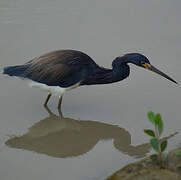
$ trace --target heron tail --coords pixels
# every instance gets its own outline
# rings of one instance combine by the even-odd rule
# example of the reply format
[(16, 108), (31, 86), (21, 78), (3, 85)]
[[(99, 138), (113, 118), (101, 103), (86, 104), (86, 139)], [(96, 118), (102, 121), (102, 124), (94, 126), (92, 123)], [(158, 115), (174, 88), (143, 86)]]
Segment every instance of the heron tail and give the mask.
[(22, 65), (18, 65), (16, 66), (8, 66), (3, 68), (3, 72), (1, 73), (6, 74), (10, 76), (14, 76), (21, 77), (23, 76), (23, 74), (27, 68), (26, 66)]

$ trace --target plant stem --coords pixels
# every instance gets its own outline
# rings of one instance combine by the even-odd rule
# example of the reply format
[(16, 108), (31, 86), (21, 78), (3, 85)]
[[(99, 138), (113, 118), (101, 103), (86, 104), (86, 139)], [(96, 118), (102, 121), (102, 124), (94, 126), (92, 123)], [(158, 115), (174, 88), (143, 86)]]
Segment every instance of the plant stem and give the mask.
[(158, 127), (156, 123), (155, 126), (155, 134), (158, 145), (159, 150), (158, 154), (159, 158), (159, 162), (160, 168), (164, 168), (163, 167), (162, 154), (160, 146), (160, 138), (158, 130)]
[(164, 168), (163, 163), (162, 156), (162, 152), (159, 152), (159, 158), (160, 164), (160, 168)]

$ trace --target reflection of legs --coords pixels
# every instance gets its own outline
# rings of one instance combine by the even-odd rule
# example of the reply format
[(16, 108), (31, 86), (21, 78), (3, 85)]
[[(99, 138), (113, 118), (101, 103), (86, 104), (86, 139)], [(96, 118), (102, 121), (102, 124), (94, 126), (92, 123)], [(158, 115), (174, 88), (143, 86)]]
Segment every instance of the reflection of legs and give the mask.
[(46, 100), (44, 104), (44, 106), (47, 106), (47, 104), (51, 96), (51, 93), (49, 93)]
[(62, 100), (62, 96), (64, 95), (59, 96), (58, 110), (59, 109), (61, 109)]
[[(47, 111), (49, 113), (50, 117), (53, 116), (55, 116), (55, 114), (50, 110), (48, 106), (44, 106), (44, 107)], [(59, 118), (57, 118), (61, 120), (63, 117), (63, 115), (60, 108), (59, 110), (58, 108)]]

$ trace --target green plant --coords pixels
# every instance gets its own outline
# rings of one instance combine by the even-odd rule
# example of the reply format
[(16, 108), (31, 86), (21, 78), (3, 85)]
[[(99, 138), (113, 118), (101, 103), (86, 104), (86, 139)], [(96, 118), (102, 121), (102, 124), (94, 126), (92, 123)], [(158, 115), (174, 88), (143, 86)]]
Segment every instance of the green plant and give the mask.
[(163, 128), (164, 128), (162, 119), (160, 114), (159, 113), (155, 114), (151, 111), (150, 111), (147, 113), (148, 119), (154, 126), (154, 130), (148, 129), (144, 129), (144, 132), (148, 135), (152, 137), (150, 140), (150, 143), (153, 149), (158, 153), (156, 157), (155, 155), (153, 159), (154, 164), (155, 162), (159, 164), (160, 168), (164, 168), (167, 157), (167, 154), (162, 152), (166, 151), (165, 150), (167, 146), (167, 139), (161, 139), (161, 136), (163, 132)]

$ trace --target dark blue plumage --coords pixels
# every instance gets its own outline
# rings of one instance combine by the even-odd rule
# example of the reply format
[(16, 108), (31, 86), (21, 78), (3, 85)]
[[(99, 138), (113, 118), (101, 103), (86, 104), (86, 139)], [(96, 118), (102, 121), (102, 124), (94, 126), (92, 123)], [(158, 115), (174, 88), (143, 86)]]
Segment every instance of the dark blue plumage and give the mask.
[(133, 63), (139, 65), (141, 59), (145, 59), (149, 62), (143, 55), (137, 53), (127, 54), (121, 57), (117, 57), (112, 64), (113, 69), (107, 69), (99, 66), (87, 55), (83, 53), (78, 51), (68, 50), (62, 50), (60, 51), (54, 51), (34, 59), (23, 65), (6, 67), (4, 69), (4, 74), (7, 74), (11, 76), (16, 76), (26, 78), (45, 84), (49, 86), (53, 86), (68, 87), (73, 85), (78, 82), (81, 82), (81, 85), (104, 84), (116, 82), (124, 79), (129, 76), (130, 69), (127, 63)]
[(9, 75), (10, 76), (14, 76), (21, 77), (21, 76), (25, 71), (27, 68), (27, 66), (25, 65), (19, 65), (15, 66), (12, 66), (4, 67), (4, 72), (2, 73)]
[[(136, 65), (150, 70), (155, 72), (176, 83), (175, 81), (151, 65), (148, 59), (144, 55), (137, 53), (131, 53), (115, 58), (112, 63), (112, 69), (108, 69), (101, 67), (94, 62), (91, 57), (82, 52), (73, 50), (57, 50), (59, 51), (54, 51), (33, 59), (30, 61), (22, 65), (5, 67), (4, 70), (4, 74), (11, 76), (15, 76), (31, 80), (35, 82), (43, 84), (51, 87), (57, 86), (61, 88), (67, 89), (71, 89), (82, 85), (86, 85), (105, 84), (117, 82), (122, 80), (128, 77), (130, 72), (130, 68), (128, 64), (131, 63)], [(46, 101), (45, 104), (46, 105), (51, 95), (51, 91)]]

